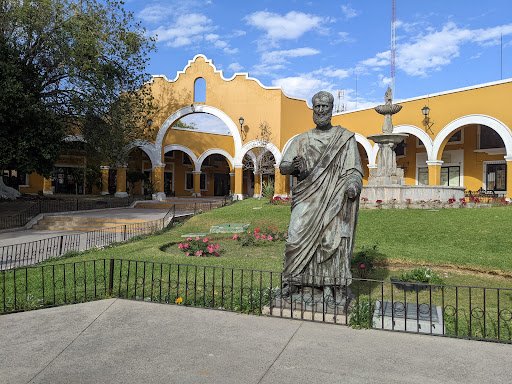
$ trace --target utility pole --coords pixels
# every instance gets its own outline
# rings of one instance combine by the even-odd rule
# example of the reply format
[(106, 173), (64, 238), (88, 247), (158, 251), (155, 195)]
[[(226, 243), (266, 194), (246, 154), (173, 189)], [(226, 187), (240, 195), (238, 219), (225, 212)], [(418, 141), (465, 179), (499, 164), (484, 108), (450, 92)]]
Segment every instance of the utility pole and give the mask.
[(391, 87), (393, 100), (395, 97), (395, 59), (396, 43), (395, 45), (396, 39), (395, 33), (396, 17), (396, 0), (392, 0), (392, 11), (391, 34)]

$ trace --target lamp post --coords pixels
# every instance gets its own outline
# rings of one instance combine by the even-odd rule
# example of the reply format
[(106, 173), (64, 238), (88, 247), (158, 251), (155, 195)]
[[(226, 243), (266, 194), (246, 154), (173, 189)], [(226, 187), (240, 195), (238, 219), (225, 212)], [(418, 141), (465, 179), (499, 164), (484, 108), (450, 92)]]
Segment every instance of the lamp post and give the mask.
[(245, 140), (247, 132), (246, 131), (245, 132), (243, 128), (244, 118), (242, 117), (239, 118), (240, 127), (241, 137), (243, 141)]
[(425, 105), (421, 110), (424, 116), (424, 118), (423, 123), (426, 128), (426, 131), (430, 133), (430, 134), (434, 134), (431, 128), (434, 124), (434, 122), (430, 120), (429, 113), (430, 113), (430, 109), (429, 107)]

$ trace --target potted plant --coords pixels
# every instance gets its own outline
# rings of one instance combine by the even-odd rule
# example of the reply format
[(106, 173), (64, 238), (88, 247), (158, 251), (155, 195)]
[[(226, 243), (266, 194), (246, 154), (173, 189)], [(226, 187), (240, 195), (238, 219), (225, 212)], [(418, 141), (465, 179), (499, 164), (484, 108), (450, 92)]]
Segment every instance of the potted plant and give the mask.
[(441, 285), (445, 284), (444, 280), (440, 277), (431, 269), (423, 266), (408, 271), (398, 276), (391, 276), (390, 279), (393, 284), (399, 289), (408, 292), (417, 291), (427, 290), (429, 285)]

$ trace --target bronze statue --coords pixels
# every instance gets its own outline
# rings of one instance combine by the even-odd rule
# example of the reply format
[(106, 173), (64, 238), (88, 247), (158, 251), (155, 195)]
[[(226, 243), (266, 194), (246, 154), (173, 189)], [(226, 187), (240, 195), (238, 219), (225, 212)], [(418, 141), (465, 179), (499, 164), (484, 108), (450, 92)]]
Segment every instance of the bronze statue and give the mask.
[(332, 126), (331, 121), (334, 99), (331, 93), (322, 91), (313, 96), (313, 117), (316, 127), (296, 137), (284, 155), (280, 167), (281, 174), (297, 175), (298, 182), (292, 190), (293, 198), (291, 216), (285, 248), (283, 278), (284, 284), (283, 295), (293, 294), (300, 285), (318, 289), (324, 289), (324, 295), (348, 295), (343, 288), (351, 284), (352, 278), (350, 266), (359, 206), (359, 197), (362, 187), (363, 169), (354, 134), (341, 126)]

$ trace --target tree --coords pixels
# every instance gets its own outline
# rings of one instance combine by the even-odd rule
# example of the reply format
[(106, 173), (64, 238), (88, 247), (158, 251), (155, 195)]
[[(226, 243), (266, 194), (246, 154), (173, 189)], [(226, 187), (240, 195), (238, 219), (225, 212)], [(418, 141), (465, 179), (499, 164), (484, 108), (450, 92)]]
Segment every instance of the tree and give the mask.
[[(34, 171), (48, 178), (53, 171), (53, 165), (57, 159), (64, 134), (64, 130), (54, 114), (48, 111), (40, 96), (42, 91), (42, 81), (38, 67), (33, 64), (26, 64), (20, 58), (20, 52), (8, 44), (4, 36), (0, 36), (0, 77), (1, 81), (0, 92), (0, 125), (2, 134), (0, 136), (0, 171), (15, 169), (21, 173), (30, 173)], [(0, 198), (12, 199), (19, 196), (19, 192), (4, 185), (1, 173), (0, 176)]]
[[(39, 99), (46, 112), (67, 129), (67, 134), (82, 135), (90, 147), (90, 152), (100, 157), (102, 162), (115, 166), (127, 158), (123, 150), (130, 141), (152, 134), (145, 123), (152, 107), (150, 88), (143, 85), (150, 79), (145, 71), (149, 52), (154, 49), (154, 39), (147, 36), (144, 29), (134, 19), (133, 15), (124, 11), (121, 2), (109, 0), (35, 0), (31, 1), (15, 0), (1, 0), (0, 5), (0, 34), (5, 37), (7, 45), (16, 50), (23, 68), (32, 68), (36, 71), (29, 77), (39, 88)], [(40, 148), (46, 147), (46, 141)]]

